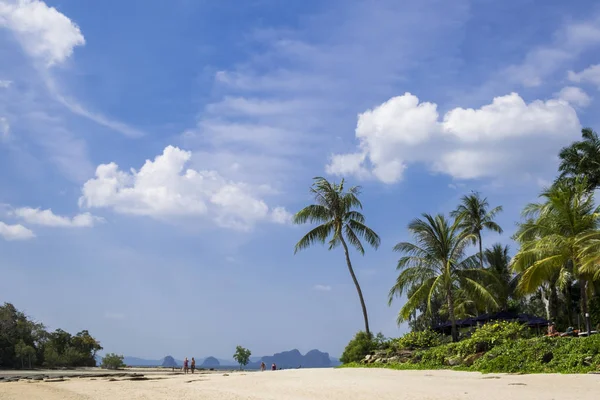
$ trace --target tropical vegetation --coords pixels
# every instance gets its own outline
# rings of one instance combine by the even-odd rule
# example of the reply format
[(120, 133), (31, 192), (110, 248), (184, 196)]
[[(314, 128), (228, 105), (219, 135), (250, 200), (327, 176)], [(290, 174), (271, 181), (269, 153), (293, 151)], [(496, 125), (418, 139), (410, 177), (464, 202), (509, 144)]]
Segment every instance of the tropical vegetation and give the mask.
[[(486, 232), (502, 234), (503, 230), (496, 220), (503, 206), (491, 207), (487, 198), (476, 192), (463, 196), (456, 208), (447, 214), (424, 214), (407, 224), (412, 240), (397, 243), (392, 249), (400, 254), (396, 267), (398, 275), (388, 294), (388, 302), (391, 307), (399, 296), (404, 302), (398, 310), (398, 324), (407, 322), (411, 331), (402, 338), (381, 340), (367, 330), (360, 332), (351, 340), (341, 360), (348, 366), (367, 361), (369, 354), (396, 354), (390, 363), (381, 362), (376, 365), (397, 368), (426, 368), (441, 367), (468, 368), (486, 372), (578, 372), (600, 369), (600, 335), (593, 335), (600, 327), (600, 208), (594, 200), (595, 190), (600, 187), (600, 137), (592, 130), (586, 127), (582, 132), (582, 140), (565, 147), (559, 153), (560, 162), (556, 180), (540, 192), (538, 201), (525, 206), (512, 238), (516, 244), (514, 252), (504, 243), (496, 243), (486, 248)], [(584, 337), (549, 337), (518, 324), (493, 322), (479, 327), (458, 329), (457, 319), (476, 317), (495, 312), (532, 315), (546, 318), (560, 331), (579, 330)], [(435, 333), (432, 329), (445, 324), (450, 327), (448, 337)]]
[(0, 368), (32, 368), (41, 366), (50, 368), (61, 367), (96, 366), (96, 353), (103, 348), (98, 341), (85, 330), (72, 335), (62, 329), (58, 329), (52, 332), (48, 332), (44, 325), (33, 320), (9, 303), (5, 303), (0, 309)]

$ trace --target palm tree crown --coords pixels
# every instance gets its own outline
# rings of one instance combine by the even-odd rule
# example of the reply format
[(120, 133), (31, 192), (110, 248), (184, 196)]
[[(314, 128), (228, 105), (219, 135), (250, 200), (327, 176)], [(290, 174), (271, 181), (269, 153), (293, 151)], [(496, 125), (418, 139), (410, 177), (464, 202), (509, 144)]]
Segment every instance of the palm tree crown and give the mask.
[(460, 219), (460, 228), (473, 235), (471, 241), (475, 244), (479, 244), (480, 267), (483, 268), (483, 249), (481, 236), (481, 232), (485, 229), (499, 233), (503, 233), (502, 229), (494, 220), (497, 214), (502, 211), (502, 206), (496, 207), (488, 211), (489, 205), (487, 198), (481, 199), (479, 193), (475, 192), (470, 195), (463, 196), (459, 205), (456, 210), (451, 213), (451, 216)]
[(523, 216), (527, 219), (520, 226), (514, 238), (521, 243), (521, 248), (512, 261), (512, 266), (515, 271), (522, 272), (518, 288), (524, 293), (531, 293), (546, 282), (563, 282), (573, 277), (580, 280), (583, 313), (587, 314), (587, 281), (590, 277), (585, 262), (590, 243), (597, 234), (598, 224), (600, 218), (599, 209), (595, 207), (592, 193), (588, 191), (589, 186), (586, 179), (573, 181), (559, 181), (541, 193), (544, 202), (530, 204), (524, 209)]
[(452, 324), (453, 340), (457, 339), (455, 320), (455, 309), (457, 300), (467, 298), (496, 307), (496, 300), (481, 282), (480, 276), (489, 275), (488, 271), (478, 268), (477, 256), (465, 257), (465, 250), (476, 235), (461, 228), (463, 222), (460, 218), (451, 223), (442, 215), (431, 216), (423, 213), (423, 219), (414, 219), (408, 227), (416, 243), (400, 242), (393, 249), (405, 255), (397, 263), (397, 269), (401, 271), (394, 286), (390, 289), (388, 300), (390, 306), (395, 297), (410, 291), (411, 295), (399, 312), (398, 319), (399, 323), (408, 319), (413, 312), (423, 303), (427, 303), (427, 312), (431, 312), (431, 302), (436, 294), (442, 295), (447, 305), (449, 318)]
[(574, 142), (569, 146), (565, 147), (560, 151), (559, 156), (561, 160), (559, 167), (560, 174), (558, 179), (563, 180), (566, 178), (572, 179), (578, 177), (587, 177), (588, 189), (593, 190), (600, 187), (600, 139), (597, 133), (590, 128), (584, 128), (582, 131), (582, 140)]
[(293, 221), (295, 224), (314, 223), (320, 224), (304, 235), (295, 246), (295, 253), (316, 243), (324, 243), (328, 242), (330, 250), (342, 244), (344, 250), (348, 268), (360, 298), (365, 324), (366, 333), (370, 335), (367, 313), (362, 293), (351, 264), (346, 239), (359, 253), (364, 254), (364, 249), (361, 238), (374, 248), (378, 248), (380, 244), (380, 238), (374, 231), (365, 225), (365, 218), (357, 209), (362, 209), (362, 204), (358, 198), (361, 187), (355, 186), (345, 190), (343, 178), (339, 184), (332, 183), (321, 177), (316, 177), (310, 190), (317, 203), (307, 206), (294, 215)]

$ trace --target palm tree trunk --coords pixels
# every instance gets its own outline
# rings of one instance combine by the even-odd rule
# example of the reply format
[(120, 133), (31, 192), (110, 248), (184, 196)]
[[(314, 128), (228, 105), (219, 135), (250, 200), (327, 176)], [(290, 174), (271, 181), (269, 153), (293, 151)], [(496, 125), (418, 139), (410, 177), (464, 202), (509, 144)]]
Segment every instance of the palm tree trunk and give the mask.
[(588, 338), (591, 334), (591, 329), (590, 318), (588, 308), (587, 284), (587, 282), (585, 279), (580, 279), (581, 301), (581, 309), (584, 315)]
[(549, 290), (550, 292), (548, 300), (549, 319), (553, 322), (557, 323), (558, 313), (558, 304), (559, 300), (556, 286), (553, 284), (554, 285), (550, 285)]
[(365, 325), (365, 330), (368, 336), (372, 335), (370, 332), (367, 311), (362, 292), (359, 284), (355, 274), (353, 270), (349, 255), (349, 251), (346, 243), (342, 236), (340, 235), (341, 242), (344, 248), (345, 255), (348, 268), (349, 271), (354, 283), (359, 296), (360, 301)]
[(484, 268), (483, 259), (483, 254), (482, 243), (481, 232), (479, 232), (477, 233), (479, 246), (480, 266), (482, 270)]
[(458, 341), (458, 334), (456, 325), (456, 321), (454, 311), (454, 301), (451, 290), (449, 290), (447, 295), (448, 311), (449, 318), (451, 322), (451, 333), (453, 343)]

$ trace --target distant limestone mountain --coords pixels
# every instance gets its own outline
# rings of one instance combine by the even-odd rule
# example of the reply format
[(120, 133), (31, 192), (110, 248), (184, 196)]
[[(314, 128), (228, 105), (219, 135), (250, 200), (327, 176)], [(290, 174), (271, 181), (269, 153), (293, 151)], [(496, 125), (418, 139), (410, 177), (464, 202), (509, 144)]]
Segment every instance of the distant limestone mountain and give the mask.
[[(339, 360), (328, 355), (330, 354), (316, 350), (311, 350), (303, 356), (298, 350), (294, 350), (277, 353), (272, 356), (258, 357), (260, 356), (252, 356), (249, 364), (245, 369), (259, 369), (261, 361), (266, 362), (268, 369), (274, 361), (278, 368), (314, 368), (335, 367), (341, 365)], [(124, 361), (125, 365), (136, 367), (157, 367), (161, 366), (169, 368), (179, 368), (183, 363), (183, 361), (175, 359), (170, 355), (160, 360), (142, 359), (143, 358), (125, 356)], [(198, 365), (198, 368), (216, 368), (239, 367), (234, 360), (220, 359), (211, 356), (204, 359), (202, 363)], [(101, 356), (97, 355), (97, 360), (98, 366), (101, 362)], [(198, 361), (203, 358), (197, 357)]]
[[(298, 349), (293, 349), (293, 350), (277, 353), (272, 356), (268, 356), (262, 357), (261, 361), (267, 365), (267, 369), (271, 367), (271, 364), (275, 363), (278, 368), (288, 369), (293, 368), (322, 368), (331, 367), (332, 363), (329, 354), (315, 349), (310, 351), (303, 356)], [(249, 364), (248, 368), (258, 368), (260, 365), (260, 361)]]
[(200, 366), (200, 368), (217, 368), (221, 366), (221, 365), (218, 359), (214, 357), (210, 356), (205, 359)]
[(171, 356), (166, 356), (163, 360), (161, 364), (162, 367), (166, 367), (170, 368), (175, 367), (179, 367), (177, 363), (173, 357)]

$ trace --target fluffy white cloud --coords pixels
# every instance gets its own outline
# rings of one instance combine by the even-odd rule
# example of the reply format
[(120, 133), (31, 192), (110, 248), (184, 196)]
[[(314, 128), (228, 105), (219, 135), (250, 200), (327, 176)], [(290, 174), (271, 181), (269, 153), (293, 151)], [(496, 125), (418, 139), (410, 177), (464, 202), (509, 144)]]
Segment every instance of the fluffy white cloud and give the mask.
[(74, 48), (85, 44), (85, 40), (78, 26), (72, 21), (53, 7), (49, 7), (45, 2), (37, 0), (1, 0), (0, 5), (0, 27), (4, 27), (12, 31), (24, 49), (31, 56), (43, 60), (48, 66), (64, 62), (72, 53)]
[(578, 73), (571, 71), (568, 72), (568, 79), (573, 82), (580, 83), (590, 83), (597, 86), (600, 90), (600, 64), (596, 64), (589, 67)]
[(318, 284), (314, 286), (313, 289), (317, 291), (331, 291), (332, 287), (328, 285), (324, 285)]
[(209, 216), (220, 226), (243, 230), (249, 229), (254, 223), (262, 220), (283, 223), (289, 218), (287, 212), (281, 207), (270, 209), (258, 195), (261, 189), (243, 183), (227, 181), (217, 171), (185, 169), (192, 156), (190, 152), (169, 145), (153, 161), (148, 159), (139, 171), (123, 172), (116, 163), (102, 164), (97, 167), (95, 177), (84, 184), (79, 202), (81, 207), (96, 208), (111, 208), (120, 213), (148, 216), (159, 219), (182, 217)]
[(396, 97), (371, 110), (359, 115), (356, 131), (360, 150), (349, 154), (333, 155), (330, 162), (326, 167), (327, 172), (338, 175), (351, 174), (362, 177), (369, 171), (382, 182), (393, 183), (401, 179), (403, 170), (411, 163), (426, 163), (432, 171), (444, 173), (458, 179), (471, 179), (485, 177), (499, 177), (506, 173), (529, 172), (528, 168), (537, 168), (537, 159), (546, 159), (568, 141), (578, 135), (580, 125), (576, 112), (568, 102), (562, 99), (538, 100), (527, 103), (516, 93), (494, 98), (492, 102), (477, 109), (456, 108), (448, 111), (440, 122), (435, 103), (421, 103), (413, 94), (407, 93), (402, 96)]
[(568, 103), (558, 100), (541, 101), (537, 100), (527, 104), (516, 92), (508, 95), (494, 98), (492, 104), (486, 105), (478, 109), (470, 109), (457, 108), (450, 111), (444, 116), (443, 128), (444, 132), (455, 136), (462, 142), (496, 141), (516, 137), (520, 137), (543, 132), (548, 135), (560, 135), (570, 128), (579, 126), (579, 121), (575, 111)]
[(22, 225), (18, 224), (13, 225), (9, 225), (1, 221), (0, 222), (0, 234), (4, 239), (9, 241), (18, 240), (25, 240), (34, 238), (35, 234), (30, 230)]
[(94, 216), (88, 212), (79, 214), (71, 218), (54, 214), (51, 209), (44, 210), (37, 208), (24, 207), (15, 209), (12, 213), (16, 217), (21, 219), (27, 223), (37, 225), (53, 227), (70, 227), (74, 228), (85, 227), (92, 227), (96, 224), (104, 221), (102, 218)]
[(567, 86), (562, 89), (556, 94), (557, 98), (558, 98), (576, 106), (583, 107), (587, 107), (591, 102), (591, 98), (586, 92), (581, 89), (577, 87), (571, 86)]

